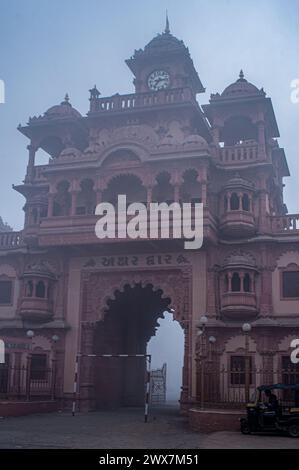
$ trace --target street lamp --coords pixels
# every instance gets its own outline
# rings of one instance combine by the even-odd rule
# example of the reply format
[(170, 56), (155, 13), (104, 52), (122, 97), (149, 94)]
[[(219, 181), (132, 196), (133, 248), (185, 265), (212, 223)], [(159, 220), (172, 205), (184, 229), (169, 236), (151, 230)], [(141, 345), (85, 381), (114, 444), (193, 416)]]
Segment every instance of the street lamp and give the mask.
[(250, 379), (250, 370), (249, 343), (249, 334), (252, 328), (250, 324), (245, 322), (242, 326), (242, 330), (244, 334), (245, 338), (245, 399), (247, 404), (249, 401)]
[(52, 337), (53, 346), (52, 349), (53, 353), (52, 360), (52, 377), (51, 392), (51, 396), (52, 400), (55, 400), (55, 396), (56, 380), (56, 360), (57, 362), (56, 355), (56, 350), (55, 346), (56, 344), (59, 340), (60, 339), (59, 336), (54, 334)]
[[(31, 361), (32, 355), (29, 350), (28, 356), (27, 354), (26, 377), (26, 400), (29, 401), (30, 401), (30, 397), (31, 379)], [(26, 335), (31, 341), (30, 344), (30, 350), (32, 350), (32, 340), (35, 335), (34, 331), (30, 330), (27, 330)]]

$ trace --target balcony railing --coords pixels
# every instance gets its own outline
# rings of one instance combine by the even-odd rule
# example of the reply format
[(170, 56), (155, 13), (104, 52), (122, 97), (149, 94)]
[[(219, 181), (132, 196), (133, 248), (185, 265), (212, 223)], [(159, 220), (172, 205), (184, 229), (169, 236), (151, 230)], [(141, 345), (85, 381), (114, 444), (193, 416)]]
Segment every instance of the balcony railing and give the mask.
[(189, 88), (177, 88), (179, 89), (163, 90), (156, 92), (139, 93), (139, 94), (116, 95), (109, 97), (91, 99), (90, 113), (105, 113), (127, 111), (132, 109), (150, 107), (162, 105), (173, 104), (188, 102), (196, 102), (195, 98), (193, 97)]
[(0, 250), (16, 249), (17, 248), (21, 246), (22, 246), (22, 232), (0, 232)]
[(258, 150), (258, 144), (243, 144), (241, 145), (229, 146), (221, 147), (219, 150), (219, 159), (221, 163), (238, 164), (257, 161), (259, 159)]
[(275, 233), (290, 233), (294, 232), (298, 233), (299, 231), (299, 214), (287, 214), (289, 215), (281, 216), (275, 216), (271, 218), (272, 226), (272, 231)]

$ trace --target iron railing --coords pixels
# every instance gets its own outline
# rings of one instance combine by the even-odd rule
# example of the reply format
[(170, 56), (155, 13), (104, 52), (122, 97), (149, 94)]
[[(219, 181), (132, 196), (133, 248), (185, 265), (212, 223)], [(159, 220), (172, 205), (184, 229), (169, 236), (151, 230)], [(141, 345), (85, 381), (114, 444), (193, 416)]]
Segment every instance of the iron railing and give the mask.
[(42, 399), (55, 399), (56, 395), (55, 391), (56, 385), (56, 379), (55, 368), (35, 368), (34, 370), (29, 367), (24, 365), (19, 367), (5, 364), (0, 364), (0, 399), (19, 400), (23, 400), (30, 401)]

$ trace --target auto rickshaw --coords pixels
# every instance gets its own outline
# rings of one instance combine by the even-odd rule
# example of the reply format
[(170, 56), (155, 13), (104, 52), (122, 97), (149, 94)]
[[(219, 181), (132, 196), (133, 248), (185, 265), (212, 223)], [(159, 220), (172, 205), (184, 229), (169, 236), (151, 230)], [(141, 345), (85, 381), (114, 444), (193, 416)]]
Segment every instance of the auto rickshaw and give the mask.
[[(299, 437), (299, 384), (276, 384), (272, 385), (262, 385), (257, 388), (254, 399), (246, 405), (247, 417), (240, 420), (241, 432), (245, 434), (264, 432), (285, 432), (292, 437)], [(265, 391), (268, 396), (272, 397), (272, 402), (271, 404), (265, 395)]]

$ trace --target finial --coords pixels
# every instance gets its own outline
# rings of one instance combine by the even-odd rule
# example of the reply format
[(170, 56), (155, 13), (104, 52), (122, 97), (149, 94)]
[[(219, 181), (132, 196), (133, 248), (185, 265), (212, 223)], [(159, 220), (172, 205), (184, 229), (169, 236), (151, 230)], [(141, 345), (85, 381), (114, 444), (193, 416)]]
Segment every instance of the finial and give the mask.
[(71, 106), (70, 101), (70, 99), (68, 93), (66, 93), (64, 99), (61, 104), (63, 105), (67, 105)]
[(244, 78), (244, 73), (242, 69), (241, 68), (239, 75), (239, 77), (242, 81)]
[(165, 33), (168, 34), (170, 33), (169, 20), (168, 16), (168, 12), (166, 9), (166, 22)]

